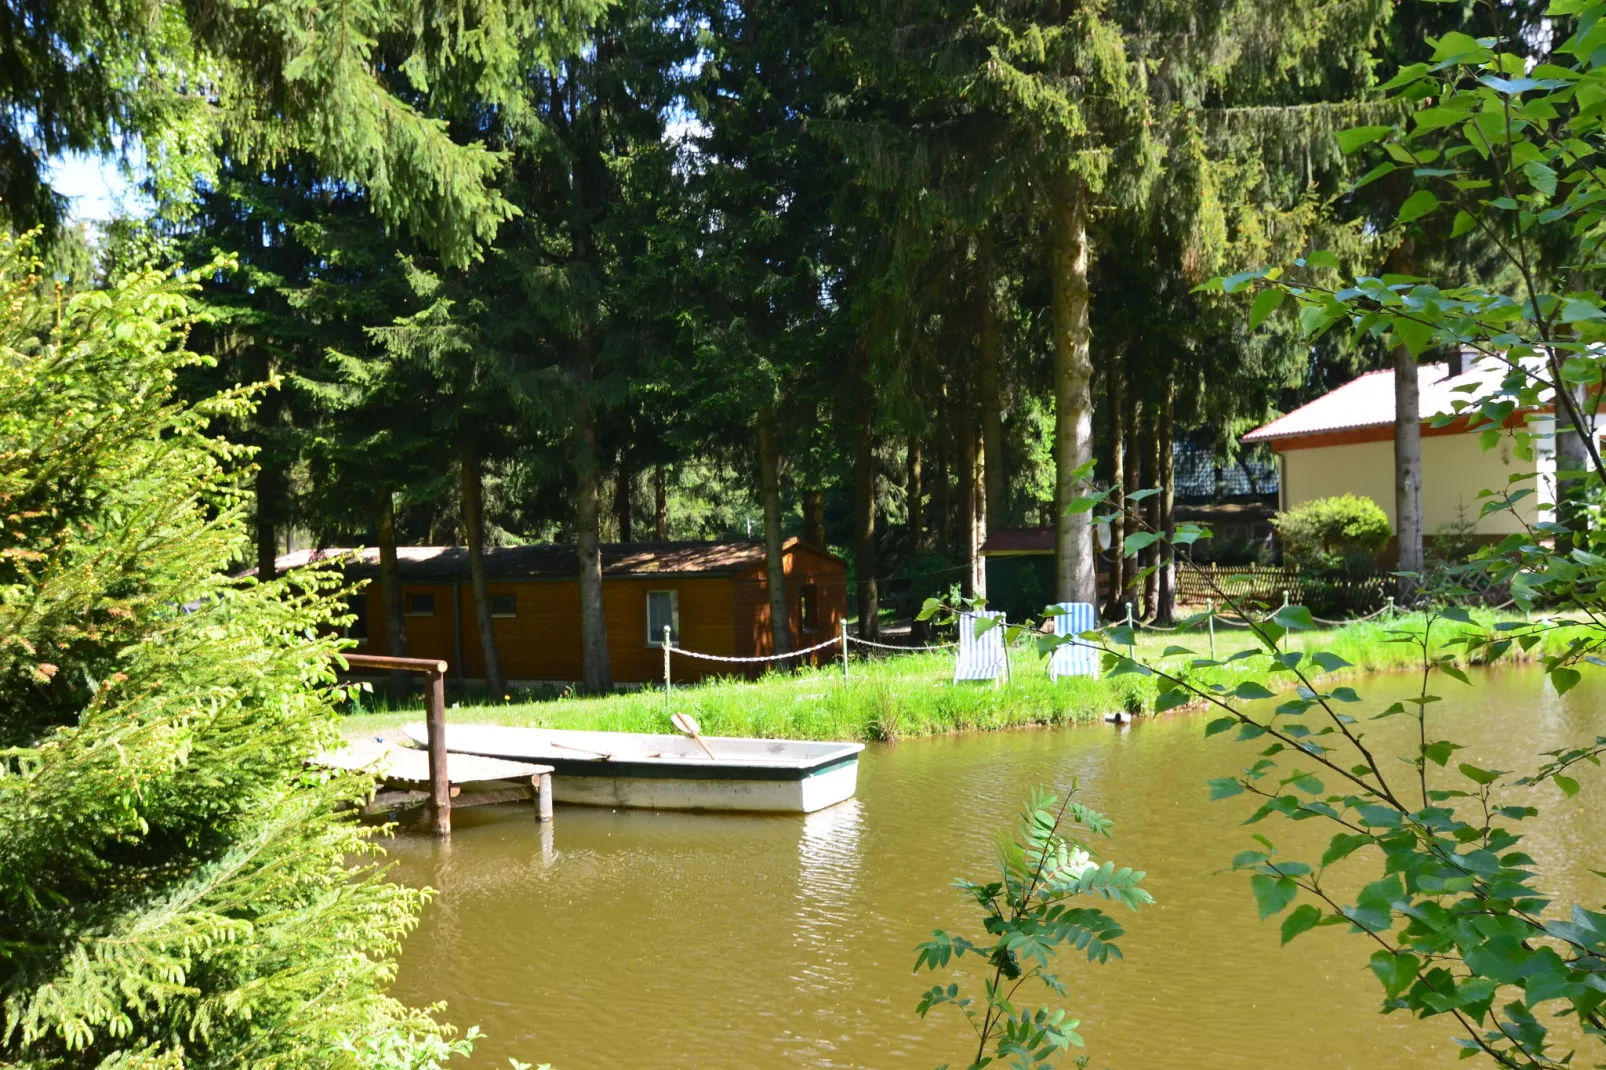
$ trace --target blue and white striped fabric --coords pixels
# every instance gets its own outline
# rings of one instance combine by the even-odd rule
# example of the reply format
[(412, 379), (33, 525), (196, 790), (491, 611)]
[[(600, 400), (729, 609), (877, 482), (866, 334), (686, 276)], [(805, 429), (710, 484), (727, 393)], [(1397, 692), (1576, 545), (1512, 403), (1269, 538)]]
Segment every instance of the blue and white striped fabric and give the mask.
[[(978, 613), (964, 613), (960, 615), (958, 633), (959, 646), (955, 666), (954, 680), (991, 680), (996, 683), (1007, 677), (1009, 669), (1004, 639), (1006, 631), (1004, 613), (983, 611)], [(978, 618), (996, 619), (999, 623), (978, 637), (975, 632)]]
[[(1081, 676), (1098, 677), (1099, 651), (1081, 640), (1059, 647), (1052, 654), (1049, 665), (1049, 675), (1054, 681), (1063, 676)], [(1097, 628), (1095, 608), (1090, 603), (1057, 603), (1057, 608), (1067, 611), (1054, 616), (1054, 633), (1056, 637), (1075, 636)]]

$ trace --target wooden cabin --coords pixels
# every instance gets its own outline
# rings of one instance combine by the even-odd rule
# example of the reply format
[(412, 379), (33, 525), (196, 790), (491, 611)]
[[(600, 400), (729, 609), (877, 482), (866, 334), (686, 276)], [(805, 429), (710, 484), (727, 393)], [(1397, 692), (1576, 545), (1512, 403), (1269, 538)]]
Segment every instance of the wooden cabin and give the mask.
[[(636, 542), (601, 546), (604, 612), (613, 679), (622, 683), (662, 680), (662, 627), (669, 623), (676, 646), (713, 655), (749, 656), (773, 653), (764, 549), (759, 541), (723, 542)], [(486, 549), (484, 557), (494, 627), (505, 676), (515, 682), (572, 682), (582, 678), (578, 562), (573, 546), (534, 545)], [(399, 547), (398, 554), (409, 656), (445, 659), (458, 678), (483, 679), (484, 671), (466, 548), (455, 546)], [(795, 538), (783, 544), (793, 650), (814, 645), (837, 633), (846, 613), (847, 569), (842, 559)], [(388, 654), (377, 549), (304, 551), (281, 558), (280, 570), (350, 553), (346, 576), (368, 581), (352, 606), (358, 618), (349, 631), (363, 654)], [(757, 674), (764, 668), (676, 657), (672, 667), (674, 681), (691, 681), (708, 675)], [(809, 657), (810, 661), (840, 656), (833, 647)]]

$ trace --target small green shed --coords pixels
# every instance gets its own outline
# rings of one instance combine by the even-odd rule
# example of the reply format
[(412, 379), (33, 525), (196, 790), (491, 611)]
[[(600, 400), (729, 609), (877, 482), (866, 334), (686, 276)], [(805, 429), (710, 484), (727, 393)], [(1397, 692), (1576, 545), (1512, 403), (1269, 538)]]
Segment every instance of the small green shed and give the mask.
[[(1039, 618), (1045, 606), (1054, 603), (1054, 528), (1047, 526), (1026, 528), (1003, 528), (990, 531), (980, 551), (984, 559), (989, 608), (1003, 611), (1011, 622)], [(1107, 594), (1109, 564), (1101, 553), (1097, 564), (1100, 598)]]

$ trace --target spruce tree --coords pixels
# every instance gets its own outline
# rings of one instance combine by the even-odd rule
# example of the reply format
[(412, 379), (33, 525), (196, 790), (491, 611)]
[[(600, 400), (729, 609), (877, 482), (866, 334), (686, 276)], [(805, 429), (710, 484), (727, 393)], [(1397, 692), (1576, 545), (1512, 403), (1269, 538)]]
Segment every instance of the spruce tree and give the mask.
[(141, 270), (98, 290), (64, 294), (40, 285), (26, 247), (5, 236), (0, 248), (0, 507), (0, 819), (0, 1063), (29, 1068), (430, 1066), (448, 1051), (438, 1025), (384, 995), (399, 940), (414, 922), (422, 895), (388, 883), (365, 857), (374, 851), (369, 832), (335, 809), (367, 789), (359, 779), (316, 774), (304, 763), (335, 738), (333, 666), (340, 644), (339, 574), (310, 569), (267, 583), (229, 578), (223, 570), (246, 550), (249, 452), (212, 435), (213, 422), (248, 417), (255, 391), (234, 389), (192, 404), (175, 399), (176, 377), (204, 359), (186, 349), (194, 278)]

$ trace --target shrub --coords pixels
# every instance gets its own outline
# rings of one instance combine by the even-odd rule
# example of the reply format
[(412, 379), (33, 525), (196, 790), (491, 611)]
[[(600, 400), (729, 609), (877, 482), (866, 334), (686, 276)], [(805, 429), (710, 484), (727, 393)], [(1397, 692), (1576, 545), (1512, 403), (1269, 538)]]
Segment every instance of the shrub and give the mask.
[(1383, 548), (1392, 533), (1385, 512), (1372, 499), (1350, 494), (1307, 501), (1288, 511), (1277, 514), (1273, 522), (1287, 552), (1297, 557), (1332, 556), (1347, 556), (1355, 554), (1374, 554)]
[(1310, 500), (1273, 518), (1287, 559), (1300, 567), (1300, 600), (1318, 616), (1332, 618), (1369, 612), (1381, 606), (1387, 593), (1378, 581), (1375, 555), (1386, 543), (1391, 533), (1385, 512), (1369, 498), (1349, 494)]

